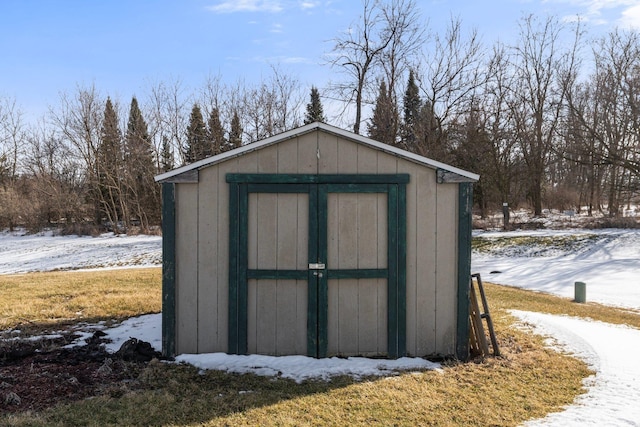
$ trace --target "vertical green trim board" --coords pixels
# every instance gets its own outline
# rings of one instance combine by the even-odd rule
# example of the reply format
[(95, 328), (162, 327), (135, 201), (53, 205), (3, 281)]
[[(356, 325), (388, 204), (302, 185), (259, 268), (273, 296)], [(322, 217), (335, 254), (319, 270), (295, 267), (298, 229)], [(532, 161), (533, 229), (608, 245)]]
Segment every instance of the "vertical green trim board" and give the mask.
[(469, 335), (470, 331), (469, 320), (469, 292), (471, 280), (471, 241), (472, 219), (472, 183), (459, 183), (458, 212), (458, 262), (457, 269), (458, 273), (457, 282), (457, 320), (456, 343), (456, 357), (462, 361), (466, 361), (469, 356)]
[(388, 343), (387, 345), (389, 357), (398, 358), (398, 291), (398, 254), (397, 247), (398, 207), (398, 193), (396, 185), (388, 185), (388, 213), (387, 217), (388, 221), (387, 231), (388, 235), (388, 274), (387, 287), (388, 285), (387, 298), (388, 303), (387, 312), (387, 335)]
[(163, 234), (162, 245), (163, 252), (162, 275), (162, 352), (164, 357), (171, 357), (175, 356), (176, 328), (176, 222), (175, 199), (175, 183), (162, 183), (162, 230)]
[(248, 346), (248, 312), (248, 281), (247, 277), (248, 261), (248, 193), (247, 184), (239, 184), (238, 203), (239, 214), (237, 218), (239, 231), (238, 246), (238, 294), (237, 298), (238, 304), (238, 354), (246, 354)]
[[(318, 344), (317, 357), (322, 358), (327, 357), (328, 347), (328, 275), (325, 270), (324, 274), (317, 279), (318, 292), (317, 303), (317, 318), (318, 322), (317, 329)], [(328, 260), (328, 243), (327, 239), (328, 219), (328, 185), (317, 185), (318, 191), (317, 199), (318, 217), (318, 229), (315, 231), (318, 236), (318, 249), (316, 262), (321, 261), (327, 264)]]
[(398, 358), (406, 356), (406, 331), (407, 327), (406, 320), (406, 305), (407, 301), (406, 286), (407, 245), (407, 231), (406, 208), (406, 184), (397, 184), (398, 190), (397, 209), (398, 213), (397, 232), (397, 246), (398, 250), (397, 259), (397, 295), (398, 303), (397, 322), (398, 334), (397, 338), (398, 342), (397, 353)]
[[(318, 357), (318, 311), (314, 308), (318, 306), (318, 282), (315, 275), (316, 271), (308, 269), (307, 272), (308, 287), (307, 310), (307, 356), (312, 357)], [(315, 184), (309, 187), (309, 195), (308, 244), (308, 263), (314, 263), (318, 262), (318, 214), (318, 189)]]
[(233, 183), (229, 185), (229, 202), (229, 263), (228, 316), (228, 353), (233, 354), (238, 354), (238, 277), (239, 267), (238, 263), (239, 255), (239, 223), (238, 219), (239, 209), (239, 184)]

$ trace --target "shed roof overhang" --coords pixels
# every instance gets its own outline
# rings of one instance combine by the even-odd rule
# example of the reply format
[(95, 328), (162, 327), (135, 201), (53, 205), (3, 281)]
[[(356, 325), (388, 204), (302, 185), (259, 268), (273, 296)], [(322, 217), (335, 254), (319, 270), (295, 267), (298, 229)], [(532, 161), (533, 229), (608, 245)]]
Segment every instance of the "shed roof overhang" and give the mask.
[(175, 169), (165, 173), (155, 176), (155, 182), (198, 182), (198, 170), (217, 164), (272, 145), (316, 131), (321, 131), (331, 134), (368, 146), (375, 149), (436, 170), (438, 183), (457, 182), (475, 182), (479, 180), (479, 175), (406, 151), (401, 149), (324, 123), (316, 122), (252, 143), (243, 146)]

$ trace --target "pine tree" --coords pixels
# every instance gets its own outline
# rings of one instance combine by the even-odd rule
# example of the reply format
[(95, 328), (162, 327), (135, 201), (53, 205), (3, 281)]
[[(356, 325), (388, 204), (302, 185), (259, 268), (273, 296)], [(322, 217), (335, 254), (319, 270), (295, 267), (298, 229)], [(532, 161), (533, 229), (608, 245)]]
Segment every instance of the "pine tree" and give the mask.
[(370, 138), (384, 143), (393, 145), (396, 141), (395, 128), (395, 123), (396, 111), (392, 101), (389, 95), (385, 81), (381, 80), (378, 97), (377, 97), (371, 122), (368, 126), (368, 134)]
[(419, 95), (419, 89), (415, 81), (413, 70), (410, 70), (406, 89), (403, 101), (403, 107), (404, 113), (401, 134), (402, 141), (406, 149), (416, 152), (416, 147), (417, 131), (416, 127), (418, 124), (420, 117), (422, 102)]
[(185, 159), (186, 163), (192, 163), (212, 155), (212, 147), (208, 144), (207, 131), (199, 105), (195, 103), (191, 112), (189, 124), (187, 130), (187, 147), (185, 155)]
[(327, 122), (323, 112), (323, 107), (320, 99), (319, 90), (315, 87), (311, 87), (310, 100), (306, 107), (306, 113), (304, 121), (304, 124), (309, 124), (315, 122)]
[(170, 145), (169, 138), (165, 135), (162, 139), (162, 143), (160, 163), (160, 171), (164, 173), (169, 171), (174, 168), (174, 155)]
[(216, 155), (221, 153), (226, 145), (226, 140), (224, 134), (225, 132), (220, 120), (219, 110), (217, 108), (213, 108), (210, 114), (208, 121), (207, 136), (208, 134), (208, 142), (212, 148), (212, 155)]
[(125, 218), (129, 220), (136, 219), (144, 229), (148, 229), (151, 224), (158, 224), (160, 220), (160, 199), (158, 186), (154, 182), (155, 169), (152, 144), (148, 132), (148, 127), (140, 110), (136, 97), (133, 97), (131, 103), (129, 117), (125, 139), (125, 150), (127, 201), (126, 206), (127, 210)]
[(123, 195), (121, 178), (122, 172), (122, 134), (118, 126), (119, 120), (110, 98), (106, 100), (104, 113), (96, 159), (97, 192), (96, 197), (99, 222), (105, 220), (117, 231), (121, 220), (122, 212)]
[(242, 133), (243, 131), (237, 111), (234, 111), (231, 122), (230, 126), (231, 126), (229, 134), (228, 149), (233, 149), (242, 146)]

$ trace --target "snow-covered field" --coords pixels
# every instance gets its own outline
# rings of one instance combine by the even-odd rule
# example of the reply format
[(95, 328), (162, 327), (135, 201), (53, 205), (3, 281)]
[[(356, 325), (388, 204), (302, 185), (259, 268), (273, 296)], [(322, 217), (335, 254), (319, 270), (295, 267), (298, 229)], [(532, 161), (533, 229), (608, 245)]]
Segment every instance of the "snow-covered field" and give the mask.
[(640, 309), (640, 230), (605, 229), (607, 230), (561, 230), (494, 232), (475, 232), (473, 236), (485, 243), (482, 250), (475, 250), (472, 255), (472, 272), (481, 274), (483, 281), (541, 291), (569, 298), (574, 298), (574, 283), (578, 281), (586, 283), (588, 301), (636, 309)]
[[(472, 254), (472, 271), (481, 273), (483, 280), (547, 292), (566, 297), (573, 297), (575, 280), (587, 283), (587, 300), (640, 310), (640, 230), (564, 230), (556, 231), (504, 232), (480, 232), (476, 234), (486, 245)], [(573, 353), (588, 363), (597, 374), (587, 380), (588, 393), (579, 397), (567, 410), (527, 424), (537, 426), (640, 425), (640, 366), (635, 359), (640, 352), (640, 330), (583, 319), (527, 312), (513, 312), (536, 332), (552, 337), (555, 345)], [(0, 273), (6, 274), (36, 271), (157, 266), (161, 265), (161, 238), (145, 236), (55, 237), (50, 235), (28, 236), (5, 232), (0, 234)], [(384, 361), (359, 358), (318, 360), (304, 357), (231, 356), (217, 353), (206, 355), (182, 355), (178, 359), (206, 369), (219, 369), (237, 372), (253, 372), (264, 375), (280, 375), (300, 381), (307, 378), (326, 378), (337, 374), (364, 375), (385, 375), (396, 369), (437, 369), (438, 365), (420, 359), (404, 358), (397, 361)], [(113, 342), (109, 350), (114, 351), (131, 336), (150, 342), (158, 350), (161, 342), (160, 314), (130, 319), (119, 326), (106, 331)]]
[(135, 236), (116, 236), (111, 233), (104, 234), (98, 237), (78, 236), (55, 236), (50, 232), (39, 233), (34, 235), (26, 235), (24, 231), (20, 230), (13, 232), (4, 231), (0, 233), (0, 274), (7, 274), (43, 271), (135, 267), (161, 266), (162, 260), (162, 238), (158, 236), (139, 235)]

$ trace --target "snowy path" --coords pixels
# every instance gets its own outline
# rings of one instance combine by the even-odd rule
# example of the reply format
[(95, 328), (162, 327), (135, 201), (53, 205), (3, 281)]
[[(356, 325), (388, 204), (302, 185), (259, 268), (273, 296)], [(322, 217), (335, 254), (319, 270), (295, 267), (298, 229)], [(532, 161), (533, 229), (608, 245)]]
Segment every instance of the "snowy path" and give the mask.
[(559, 345), (587, 363), (597, 374), (587, 380), (587, 394), (578, 397), (574, 403), (562, 412), (550, 414), (545, 418), (527, 423), (528, 426), (640, 426), (640, 364), (638, 360), (640, 345), (640, 330), (632, 328), (577, 318), (530, 312), (515, 311), (511, 312), (523, 321), (533, 325), (536, 333), (552, 336)]

